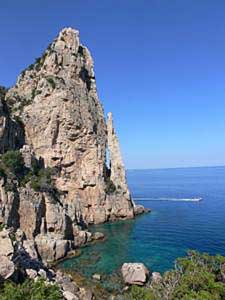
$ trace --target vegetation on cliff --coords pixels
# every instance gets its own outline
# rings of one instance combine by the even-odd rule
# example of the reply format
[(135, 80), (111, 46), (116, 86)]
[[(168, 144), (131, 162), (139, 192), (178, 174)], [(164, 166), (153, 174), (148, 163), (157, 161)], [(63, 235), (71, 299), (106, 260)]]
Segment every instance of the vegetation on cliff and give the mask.
[(126, 296), (128, 300), (156, 300), (160, 299), (177, 300), (189, 300), (193, 299), (202, 300), (220, 300), (225, 299), (225, 257), (219, 255), (215, 256), (211, 256), (205, 253), (201, 254), (195, 251), (190, 251), (187, 257), (178, 259), (175, 265), (175, 269), (164, 273), (161, 282), (152, 283), (150, 287), (142, 288), (136, 286), (132, 286), (130, 294)]
[(6, 282), (1, 286), (0, 287), (0, 299), (3, 300), (37, 300), (58, 300), (62, 299), (62, 294), (58, 285), (54, 284), (48, 284), (42, 279), (40, 279), (36, 281), (32, 280), (26, 280), (24, 283), (20, 284), (16, 284), (10, 281)]
[(54, 189), (52, 178), (52, 169), (48, 167), (44, 168), (37, 162), (39, 161), (34, 160), (29, 168), (25, 166), (23, 156), (19, 150), (9, 150), (1, 156), (0, 161), (0, 177), (4, 178), (6, 182), (5, 187), (6, 185), (6, 190), (12, 190), (17, 186), (15, 185), (23, 186), (29, 182), (31, 187), (36, 191), (50, 191)]
[[(211, 256), (205, 253), (201, 254), (195, 251), (190, 251), (187, 257), (180, 258), (176, 261), (175, 268), (172, 270), (164, 273), (161, 280), (157, 282), (151, 282), (151, 284), (145, 287), (132, 286), (130, 291), (122, 295), (120, 295), (118, 299), (129, 300), (156, 300), (160, 299), (165, 300), (221, 300), (225, 299), (225, 257), (219, 255)], [(36, 281), (29, 279), (20, 284), (16, 284), (11, 281), (5, 281), (0, 287), (0, 300), (23, 300), (27, 299), (40, 300), (57, 300), (62, 299), (62, 292), (57, 284), (53, 283), (46, 283), (44, 279), (41, 278)], [(96, 295), (96, 299), (106, 299), (104, 295), (100, 298)]]
[(3, 154), (1, 158), (1, 173), (9, 174), (10, 173), (17, 177), (23, 176), (24, 170), (24, 161), (22, 155), (19, 150), (13, 151), (15, 150), (10, 150)]

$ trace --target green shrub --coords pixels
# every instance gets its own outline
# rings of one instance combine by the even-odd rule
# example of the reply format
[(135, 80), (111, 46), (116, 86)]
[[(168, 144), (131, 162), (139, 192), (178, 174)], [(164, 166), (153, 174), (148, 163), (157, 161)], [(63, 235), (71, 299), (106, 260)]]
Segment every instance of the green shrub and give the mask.
[(32, 89), (31, 98), (34, 99), (35, 97), (36, 89)]
[(39, 279), (39, 280), (35, 282), (31, 280), (27, 280), (23, 283), (17, 285), (11, 282), (6, 282), (0, 291), (0, 299), (3, 300), (58, 300), (62, 299), (62, 295), (59, 288), (57, 284), (50, 285), (46, 285), (46, 284), (43, 279)]
[(34, 89), (33, 91), (32, 89), (31, 94), (28, 98), (28, 95), (27, 97), (23, 97), (19, 98), (18, 102), (14, 103), (11, 109), (11, 110), (13, 113), (17, 112), (21, 113), (24, 109), (27, 106), (31, 104), (32, 104), (34, 95)]
[(3, 223), (1, 223), (0, 226), (0, 231), (1, 231), (7, 226)]
[(11, 150), (9, 151), (8, 151), (2, 155), (2, 162), (5, 168), (12, 173), (17, 176), (23, 173), (24, 169), (24, 162), (23, 157), (20, 151), (16, 150), (17, 151)]
[(178, 259), (175, 266), (175, 269), (164, 273), (161, 283), (153, 283), (150, 288), (144, 287), (142, 288), (133, 286), (127, 296), (127, 300), (156, 300), (160, 299), (179, 300), (221, 300), (225, 299), (225, 286), (224, 282), (225, 274), (225, 257), (217, 255), (218, 256), (211, 256), (205, 253), (201, 254), (195, 251), (190, 251), (187, 257)]
[(40, 90), (35, 90), (35, 96), (36, 96), (42, 93), (42, 91)]
[[(34, 68), (34, 64), (30, 64), (27, 69), (29, 70), (33, 70)], [(25, 69), (25, 71), (26, 71), (26, 70)]]
[[(52, 181), (52, 172), (51, 168), (41, 168), (37, 160), (33, 160), (31, 164), (31, 168), (27, 168), (24, 164), (23, 156), (20, 151), (16, 151), (10, 150), (1, 156), (0, 165), (0, 177), (4, 177), (6, 179), (5, 183), (5, 187), (6, 191), (13, 191), (16, 185), (25, 186), (29, 182), (31, 183), (31, 187), (36, 191), (51, 191), (55, 190)], [(17, 184), (15, 184), (15, 179), (17, 180)]]
[(116, 191), (116, 187), (111, 179), (107, 179), (106, 184), (106, 186), (105, 190), (106, 194), (112, 194)]
[(43, 57), (39, 57), (35, 59), (35, 69), (36, 71), (40, 71), (44, 61)]
[(14, 117), (13, 115), (14, 120), (18, 123), (20, 123), (18, 124), (22, 127), (24, 127), (23, 121), (19, 115), (15, 115)]
[(53, 78), (51, 77), (47, 77), (46, 79), (49, 84), (50, 84), (53, 89), (55, 89), (56, 85), (56, 84)]
[(210, 299), (225, 299), (225, 287), (224, 283), (220, 281), (223, 276), (223, 269), (225, 262), (225, 257), (219, 256), (211, 256), (207, 254), (201, 254), (195, 251), (190, 251), (188, 257), (179, 259), (177, 261), (177, 265), (181, 273), (179, 283), (174, 289), (173, 294), (174, 299), (187, 299), (193, 297), (193, 299)]
[(135, 285), (131, 287), (131, 290), (126, 300), (152, 300), (154, 299), (152, 294), (150, 290), (149, 289), (137, 286), (135, 286)]
[(116, 187), (112, 180), (110, 178), (111, 174), (111, 170), (108, 168), (106, 164), (105, 164), (103, 169), (103, 173), (105, 184), (105, 190), (106, 194), (112, 194), (116, 191)]
[(6, 176), (4, 169), (1, 167), (0, 168), (0, 177), (3, 178), (1, 177), (5, 178)]
[(52, 178), (52, 171), (50, 168), (46, 168), (44, 169), (40, 169), (37, 174), (32, 177), (31, 178), (31, 187), (36, 191), (49, 191), (53, 189)]
[(31, 97), (32, 101), (35, 97), (36, 96), (42, 93), (42, 91), (34, 88), (33, 90), (32, 88)]
[(15, 185), (11, 180), (7, 180), (7, 182), (5, 184), (5, 191), (8, 192), (16, 190), (15, 189)]

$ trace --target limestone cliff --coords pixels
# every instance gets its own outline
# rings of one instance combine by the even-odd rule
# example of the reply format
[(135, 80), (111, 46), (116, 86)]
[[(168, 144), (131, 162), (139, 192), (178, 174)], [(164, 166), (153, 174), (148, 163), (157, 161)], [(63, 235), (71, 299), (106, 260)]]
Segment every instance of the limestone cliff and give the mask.
[[(28, 179), (25, 185), (16, 184), (12, 191), (7, 191), (5, 179), (2, 179), (0, 187), (1, 196), (0, 203), (0, 221), (14, 227), (20, 227), (25, 233), (28, 239), (35, 238), (37, 243), (42, 249), (47, 247), (46, 239), (53, 239), (53, 245), (56, 240), (71, 241), (78, 245), (91, 239), (88, 233), (82, 230), (84, 226), (93, 223), (100, 223), (112, 220), (130, 218), (134, 217), (134, 208), (126, 181), (125, 171), (120, 152), (119, 145), (112, 122), (112, 116), (110, 113), (106, 124), (102, 106), (98, 98), (92, 58), (87, 48), (80, 44), (78, 31), (70, 28), (62, 30), (40, 58), (21, 73), (14, 87), (8, 90), (1, 90), (0, 123), (0, 152), (3, 153), (10, 149), (19, 149), (23, 156), (26, 168), (32, 168), (34, 162), (44, 169), (48, 167), (52, 170), (52, 179), (54, 183), (54, 189), (34, 191)], [(106, 152), (108, 146), (110, 157), (110, 168), (106, 163)], [(62, 249), (68, 247), (68, 243), (62, 241)], [(55, 252), (53, 259), (59, 258)]]

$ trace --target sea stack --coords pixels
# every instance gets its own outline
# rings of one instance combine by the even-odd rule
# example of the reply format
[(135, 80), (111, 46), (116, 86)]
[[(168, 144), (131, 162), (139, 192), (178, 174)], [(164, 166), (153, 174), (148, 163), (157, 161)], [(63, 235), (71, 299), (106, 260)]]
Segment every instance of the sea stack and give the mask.
[[(71, 28), (64, 28), (49, 46), (42, 56), (20, 74), (14, 87), (8, 90), (1, 88), (0, 127), (0, 150), (2, 155), (9, 150), (18, 150), (22, 154), (26, 169), (31, 171), (35, 168), (41, 170), (51, 170), (51, 175), (54, 186), (48, 189), (48, 184), (43, 188), (35, 189), (28, 179), (22, 184), (15, 178), (10, 181), (11, 188), (9, 190), (9, 178), (2, 177), (0, 187), (0, 222), (23, 231), (28, 239), (34, 239), (39, 246), (41, 253), (47, 253), (52, 260), (62, 257), (73, 242), (76, 246), (89, 241), (91, 237), (83, 228), (89, 224), (96, 224), (119, 219), (134, 218), (134, 207), (126, 181), (125, 170), (120, 151), (119, 143), (113, 126), (112, 113), (108, 114), (108, 120), (106, 125), (103, 108), (98, 98), (92, 58), (88, 49), (80, 43), (78, 31)], [(48, 246), (55, 250), (57, 242), (60, 249), (52, 254), (47, 251)], [(107, 166), (106, 157), (107, 147), (109, 151), (110, 166)]]

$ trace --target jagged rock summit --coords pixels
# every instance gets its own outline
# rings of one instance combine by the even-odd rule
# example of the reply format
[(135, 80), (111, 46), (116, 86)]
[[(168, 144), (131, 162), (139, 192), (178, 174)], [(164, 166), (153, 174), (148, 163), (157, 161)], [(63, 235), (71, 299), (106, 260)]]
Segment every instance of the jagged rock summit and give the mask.
[[(27, 238), (34, 239), (40, 254), (50, 260), (55, 260), (65, 255), (72, 244), (79, 245), (91, 240), (91, 236), (83, 230), (85, 225), (119, 219), (133, 218), (135, 210), (126, 181), (125, 170), (122, 159), (118, 140), (116, 136), (111, 113), (106, 124), (102, 106), (98, 98), (92, 58), (87, 48), (80, 44), (79, 37), (79, 32), (71, 28), (64, 28), (49, 46), (42, 56), (20, 74), (14, 87), (8, 90), (0, 89), (0, 151), (3, 156), (9, 150), (19, 150), (23, 157), (25, 165), (24, 177), (18, 176), (12, 179), (7, 176), (2, 176), (0, 182), (0, 222), (23, 230)], [(110, 167), (107, 166), (106, 157), (107, 146), (109, 151), (110, 161)]]

